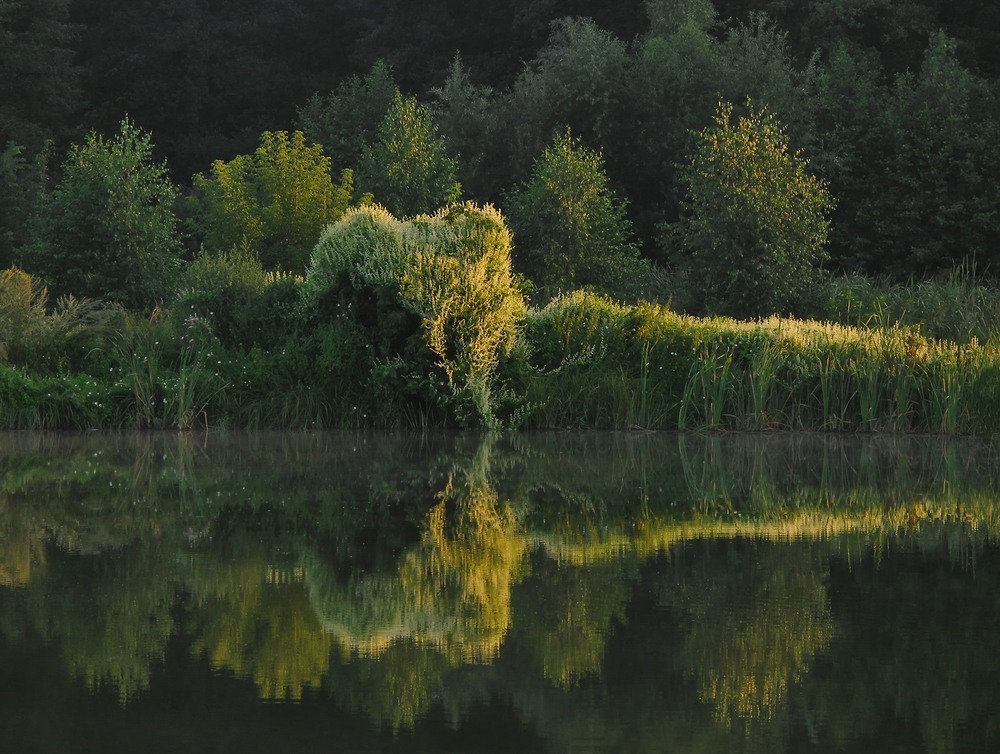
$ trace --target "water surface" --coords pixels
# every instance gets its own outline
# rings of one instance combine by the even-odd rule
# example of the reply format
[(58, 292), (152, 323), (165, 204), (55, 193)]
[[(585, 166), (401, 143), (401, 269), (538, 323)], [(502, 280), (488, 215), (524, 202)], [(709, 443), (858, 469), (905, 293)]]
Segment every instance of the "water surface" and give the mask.
[(993, 752), (1000, 749), (1000, 477), (993, 445), (970, 441), (774, 435), (556, 434), (502, 438), (333, 434), (11, 434), (0, 439), (0, 751), (167, 751), (870, 752)]

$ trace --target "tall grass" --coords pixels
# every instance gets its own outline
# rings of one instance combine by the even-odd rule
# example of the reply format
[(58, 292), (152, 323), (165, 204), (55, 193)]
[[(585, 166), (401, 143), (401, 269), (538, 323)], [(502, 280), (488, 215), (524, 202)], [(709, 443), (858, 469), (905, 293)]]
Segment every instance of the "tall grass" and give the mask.
[[(533, 348), (532, 362), (524, 377), (533, 408), (527, 420), (529, 427), (596, 426), (626, 428), (635, 424), (654, 429), (811, 429), (865, 431), (914, 431), (953, 434), (991, 433), (1000, 428), (1000, 389), (997, 384), (1000, 355), (994, 344), (960, 344), (924, 337), (917, 328), (896, 326), (862, 328), (822, 322), (773, 317), (755, 321), (689, 317), (655, 305), (622, 306), (595, 295), (579, 292), (558, 298), (530, 314), (526, 334)], [(633, 400), (622, 400), (622, 389), (634, 392)], [(641, 415), (621, 407), (642, 406)]]
[[(227, 345), (219, 340), (217, 323), (187, 306), (159, 309), (149, 318), (69, 299), (50, 307), (36, 280), (15, 270), (0, 274), (0, 428), (87, 428), (91, 427), (190, 428), (211, 426), (304, 428), (378, 426), (424, 428), (434, 425), (475, 425), (477, 416), (508, 427), (743, 430), (804, 429), (839, 431), (992, 434), (1000, 430), (1000, 341), (989, 325), (990, 295), (969, 273), (955, 271), (950, 291), (977, 300), (962, 329), (959, 316), (938, 326), (969, 336), (959, 342), (929, 337), (930, 325), (902, 324), (891, 303), (874, 297), (863, 307), (847, 306), (851, 318), (869, 312), (866, 326), (774, 317), (754, 321), (686, 316), (651, 303), (625, 305), (582, 291), (559, 296), (506, 330), (515, 341), (510, 350), (490, 348), (489, 380), (468, 378), (451, 385), (432, 363), (425, 343), (383, 349), (356, 323), (301, 314), (248, 320), (245, 331), (270, 331), (251, 346), (236, 338)], [(286, 308), (298, 303), (298, 285), (267, 285)]]
[(799, 313), (805, 317), (859, 327), (918, 327), (924, 335), (960, 343), (996, 341), (1000, 335), (1000, 289), (986, 281), (977, 271), (973, 263), (955, 266), (945, 275), (932, 279), (902, 283), (894, 282), (886, 277), (867, 277), (859, 275), (828, 278), (814, 286), (809, 296), (809, 302)]
[(221, 371), (221, 350), (218, 342), (205, 322), (196, 316), (189, 316), (180, 324), (173, 322), (165, 312), (158, 309), (148, 318), (130, 316), (114, 341), (116, 362), (119, 366), (116, 384), (129, 394), (134, 426), (139, 429), (158, 428), (192, 429), (199, 426), (207, 428), (209, 424), (209, 404), (229, 386)]

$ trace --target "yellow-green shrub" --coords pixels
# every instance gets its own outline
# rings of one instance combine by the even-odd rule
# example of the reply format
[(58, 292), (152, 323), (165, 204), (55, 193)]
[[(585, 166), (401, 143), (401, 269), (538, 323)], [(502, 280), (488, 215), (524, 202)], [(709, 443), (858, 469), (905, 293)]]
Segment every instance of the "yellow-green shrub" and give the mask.
[(410, 380), (443, 379), (458, 419), (473, 418), (464, 414), (471, 408), (474, 417), (487, 423), (494, 421), (489, 399), (497, 364), (513, 348), (525, 309), (522, 293), (515, 283), (511, 268), (511, 236), (500, 213), (492, 207), (461, 203), (403, 222), (379, 206), (369, 206), (350, 210), (341, 221), (326, 229), (314, 252), (302, 293), (308, 306), (328, 316), (356, 319), (373, 331), (373, 358), (392, 360), (402, 357), (413, 360), (412, 333), (406, 333), (406, 313), (417, 318), (424, 355), (431, 357), (438, 374), (427, 375), (420, 364), (410, 363), (401, 370)]

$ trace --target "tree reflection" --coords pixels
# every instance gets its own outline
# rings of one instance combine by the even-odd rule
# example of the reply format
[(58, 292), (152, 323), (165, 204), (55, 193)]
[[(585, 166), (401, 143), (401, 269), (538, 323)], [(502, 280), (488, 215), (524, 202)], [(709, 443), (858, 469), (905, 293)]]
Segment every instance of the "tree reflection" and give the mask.
[[(970, 720), (992, 725), (983, 735), (1000, 736), (990, 704), (1000, 665), (991, 630), (1000, 620), (996, 599), (999, 483), (987, 473), (975, 477), (975, 451), (901, 456), (896, 445), (792, 447), (793, 469), (784, 445), (768, 455), (737, 438), (569, 438), (561, 436), (504, 441), (467, 438), (425, 448), (416, 440), (375, 446), (320, 437), (219, 444), (222, 461), (190, 440), (151, 437), (105, 450), (82, 440), (0, 459), (0, 558), (0, 634), (8, 644), (35, 633), (88, 688), (108, 687), (124, 703), (147, 690), (169, 646), (180, 646), (215, 670), (244, 680), (262, 700), (331, 700), (403, 736), (437, 708), (458, 728), (477, 701), (502, 699), (557, 749), (618, 748), (625, 751), (675, 747), (690, 751), (779, 750), (806, 730), (848, 747), (861, 733), (876, 741), (887, 718), (917, 729), (930, 752), (958, 751)], [(846, 616), (844, 604), (860, 605), (858, 616)]]
[(828, 546), (804, 542), (779, 543), (738, 540), (721, 546), (706, 545), (697, 559), (686, 549), (664, 581), (661, 596), (664, 605), (680, 609), (686, 616), (687, 631), (676, 660), (686, 675), (694, 679), (701, 699), (714, 707), (717, 719), (729, 724), (737, 720), (752, 724), (769, 721), (786, 699), (790, 685), (801, 682), (812, 660), (827, 649), (835, 632), (824, 577), (823, 555), (829, 554)]
[(301, 568), (274, 565), (265, 552), (240, 554), (239, 560), (222, 560), (211, 556), (194, 560), (187, 581), (192, 600), (193, 620), (189, 630), (195, 635), (191, 651), (207, 657), (213, 669), (230, 671), (238, 677), (253, 680), (262, 699), (299, 701), (306, 689), (318, 689), (328, 669), (332, 640), (323, 630), (310, 605)]
[(602, 669), (606, 644), (615, 624), (623, 621), (635, 570), (632, 564), (618, 560), (584, 567), (561, 564), (540, 554), (534, 560), (532, 577), (515, 595), (516, 626), (512, 641), (520, 651), (530, 657), (534, 672), (540, 669), (545, 678), (561, 688), (571, 688), (587, 677), (599, 675)]
[(24, 604), (28, 624), (44, 638), (56, 644), (72, 676), (82, 679), (91, 690), (107, 685), (114, 689), (123, 704), (149, 688), (153, 665), (162, 661), (167, 643), (175, 628), (171, 610), (175, 602), (176, 582), (167, 562), (151, 549), (138, 548), (103, 560), (63, 555), (52, 560), (43, 578), (26, 594)]
[(459, 666), (460, 661), (433, 648), (420, 645), (412, 639), (396, 639), (383, 648), (377, 656), (351, 656), (349, 663), (333, 668), (327, 683), (331, 695), (349, 708), (363, 712), (374, 722), (397, 731), (402, 727), (410, 727), (428, 711), (436, 698), (440, 696), (446, 674)]
[(28, 584), (32, 578), (45, 564), (44, 531), (32, 530), (21, 519), (3, 515), (3, 510), (0, 514), (0, 587), (22, 587)]

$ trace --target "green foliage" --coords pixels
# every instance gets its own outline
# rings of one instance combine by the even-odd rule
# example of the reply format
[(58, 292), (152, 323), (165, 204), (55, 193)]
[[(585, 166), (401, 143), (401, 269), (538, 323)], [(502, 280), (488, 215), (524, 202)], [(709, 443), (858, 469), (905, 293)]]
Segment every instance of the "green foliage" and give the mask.
[(22, 146), (8, 141), (0, 152), (0, 268), (10, 267), (18, 259), (20, 250), (29, 240), (34, 209), (39, 205), (43, 175), (40, 160), (30, 164), (25, 158)]
[(711, 311), (751, 316), (787, 311), (796, 301), (814, 273), (815, 266), (823, 260), (832, 202), (824, 184), (806, 171), (806, 161), (797, 153), (789, 153), (786, 134), (774, 115), (747, 102), (748, 114), (732, 122), (732, 105), (720, 102), (713, 126), (699, 133), (699, 146), (682, 177), (687, 189), (681, 220), (666, 231), (674, 246), (674, 261), (686, 277), (692, 294), (700, 297), (700, 304)]
[(1000, 291), (968, 265), (952, 269), (946, 276), (905, 284), (895, 283), (888, 276), (870, 277), (859, 275), (827, 277), (817, 282), (807, 295), (808, 303), (802, 315), (815, 319), (860, 327), (891, 327), (895, 325), (919, 329), (925, 336), (967, 344), (972, 342), (1000, 344)]
[(376, 140), (379, 126), (392, 106), (395, 96), (400, 92), (390, 69), (382, 60), (378, 60), (364, 77), (352, 76), (344, 81), (332, 92), (325, 96), (314, 94), (303, 108), (298, 109), (298, 116), (302, 129), (310, 140), (323, 145), (332, 162), (332, 169), (338, 171), (348, 168), (357, 168), (361, 162), (365, 148)]
[(516, 377), (525, 407), (525, 424), (530, 427), (671, 428), (689, 429), (701, 427), (735, 429), (810, 428), (827, 430), (981, 432), (1000, 417), (996, 348), (973, 341), (965, 345), (932, 340), (907, 327), (858, 328), (776, 317), (753, 321), (689, 317), (655, 305), (622, 306), (600, 296), (580, 291), (553, 299), (542, 310), (530, 312), (525, 325), (528, 356)]
[(138, 429), (163, 428), (186, 430), (197, 427), (208, 428), (210, 421), (218, 417), (212, 404), (219, 400), (228, 386), (228, 381), (224, 373), (222, 349), (208, 322), (195, 315), (186, 316), (181, 320), (158, 308), (148, 318), (131, 315), (125, 319), (113, 342), (115, 366), (113, 371), (116, 386), (128, 397), (120, 401), (119, 410), (132, 414), (121, 419)]
[(638, 232), (648, 239), (653, 233), (656, 224), (677, 216), (681, 191), (677, 176), (679, 159), (693, 149), (695, 131), (710, 122), (717, 95), (723, 88), (725, 65), (717, 41), (706, 28), (689, 19), (669, 33), (662, 29), (664, 36), (652, 35), (639, 42), (630, 67), (631, 75), (628, 80), (630, 125), (625, 127), (625, 148), (614, 154), (622, 180), (635, 204), (634, 214)]
[(697, 147), (696, 132), (710, 124), (719, 99), (741, 103), (749, 97), (781, 115), (798, 146), (812, 146), (815, 61), (800, 70), (792, 60), (786, 35), (763, 14), (752, 14), (746, 22), (728, 22), (727, 27), (716, 27), (712, 5), (701, 0), (661, 0), (647, 4), (651, 20), (651, 31), (639, 42), (629, 64), (626, 111), (616, 134), (602, 142), (607, 149), (609, 169), (634, 202), (632, 214), (639, 235), (648, 242), (655, 234), (655, 225), (677, 218), (685, 185), (678, 174), (679, 163)]
[(0, 79), (0, 146), (12, 141), (25, 146), (32, 152), (42, 149), (45, 142), (77, 130), (79, 124), (77, 109), (80, 104), (79, 80), (81, 71), (77, 58), (79, 26), (70, 22), (71, 1), (65, 0), (3, 0), (0, 4)]
[(504, 117), (512, 154), (511, 159), (515, 177), (524, 176), (529, 164), (550, 142), (554, 134), (569, 127), (592, 143), (617, 147), (623, 121), (628, 87), (629, 57), (624, 43), (589, 19), (563, 18), (552, 25), (552, 32), (545, 46), (534, 60), (527, 64), (511, 90)]
[(975, 258), (982, 264), (996, 264), (1000, 194), (995, 177), (1000, 169), (1000, 103), (993, 85), (969, 71), (959, 61), (955, 41), (939, 33), (931, 40), (917, 75), (900, 75), (882, 105), (880, 116), (869, 128), (868, 137), (858, 151), (854, 188), (861, 184), (865, 193), (853, 204), (855, 234), (868, 248), (856, 259), (870, 269), (887, 269), (898, 276), (927, 274)]
[(208, 177), (198, 173), (193, 180), (199, 195), (195, 224), (209, 249), (215, 251), (241, 246), (258, 251), (264, 266), (269, 269), (282, 268), (300, 272), (304, 269), (322, 228), (342, 216), (353, 196), (353, 177), (351, 171), (345, 169), (338, 184), (333, 183), (330, 173), (331, 160), (323, 155), (320, 144), (307, 145), (303, 132), (281, 132), (264, 132), (259, 146), (253, 155), (241, 155), (229, 162), (215, 161)]
[(303, 290), (304, 300), (330, 318), (360, 323), (369, 331), (370, 374), (391, 379), (404, 378), (403, 393), (415, 393), (431, 405), (448, 405), (461, 421), (493, 422), (490, 395), (499, 361), (513, 348), (525, 305), (514, 281), (510, 265), (511, 237), (501, 216), (494, 208), (460, 203), (404, 223), (380, 207), (364, 207), (349, 211), (343, 220), (327, 229), (314, 252)]
[(200, 253), (186, 269), (181, 286), (181, 292), (173, 307), (176, 311), (196, 315), (210, 322), (215, 333), (225, 345), (249, 348), (253, 345), (271, 346), (282, 341), (299, 323), (297, 319), (298, 284), (302, 278), (265, 271), (256, 253), (246, 248), (235, 248), (218, 254)]
[(498, 194), (500, 181), (506, 172), (502, 164), (505, 157), (499, 112), (502, 97), (490, 87), (477, 85), (457, 54), (442, 86), (432, 90), (431, 109), (448, 153), (455, 156), (458, 162), (458, 178), (465, 191), (481, 199), (491, 199)]
[(48, 293), (39, 280), (18, 269), (0, 270), (0, 361), (26, 368), (37, 374), (51, 374), (81, 371), (95, 360), (90, 356), (98, 350), (108, 334), (112, 312), (93, 300), (78, 300), (70, 296), (61, 298), (52, 308), (48, 307)]
[(456, 181), (458, 162), (447, 154), (443, 138), (439, 135), (430, 112), (414, 98), (405, 98), (397, 92), (387, 113), (379, 127), (375, 142), (364, 149), (358, 172), (359, 189), (371, 194), (392, 213), (400, 217), (411, 217), (424, 213), (429, 213), (458, 200), (461, 194), (461, 185)]
[(541, 285), (556, 288), (582, 286), (613, 287), (635, 270), (638, 255), (631, 238), (631, 227), (626, 216), (626, 204), (615, 197), (608, 184), (601, 155), (585, 146), (568, 131), (556, 138), (535, 163), (531, 179), (516, 190), (508, 202), (511, 221), (518, 243), (517, 257), (521, 271)]
[(36, 243), (25, 252), (24, 267), (45, 280), (55, 295), (71, 294), (123, 304), (129, 308), (146, 309), (169, 296), (176, 279), (182, 249), (173, 207), (176, 191), (168, 179), (166, 166), (153, 163), (150, 135), (139, 130), (131, 121), (124, 119), (116, 136), (109, 141), (92, 132), (81, 145), (72, 145), (64, 163), (62, 179), (49, 200)]
[(777, 27), (769, 17), (761, 13), (751, 13), (747, 22), (738, 24), (731, 28), (718, 48), (723, 70), (719, 93), (723, 99), (732, 102), (745, 102), (748, 98), (765, 104), (769, 111), (780, 116), (788, 137), (795, 148), (812, 148), (816, 81), (819, 71), (818, 59), (814, 56), (800, 69), (792, 62), (787, 32)]
[(517, 181), (528, 177), (532, 163), (552, 141), (554, 135), (562, 132), (568, 127), (590, 144), (602, 146), (612, 156), (609, 161), (619, 180), (629, 172), (625, 166), (618, 172), (618, 159), (626, 157), (631, 147), (622, 129), (630, 117), (630, 61), (627, 47), (623, 42), (588, 18), (564, 18), (552, 24), (548, 40), (535, 58), (526, 64), (500, 108), (503, 130), (499, 136), (508, 144), (508, 162), (496, 168)]
[(645, 5), (650, 24), (649, 37), (666, 37), (675, 33), (683, 26), (691, 24), (701, 29), (708, 29), (716, 22), (716, 10), (711, 0), (646, 0)]
[(95, 429), (119, 426), (117, 411), (123, 396), (110, 382), (98, 380), (90, 376), (67, 374), (49, 377), (33, 375), (0, 362), (0, 427), (7, 429), (75, 429)]

